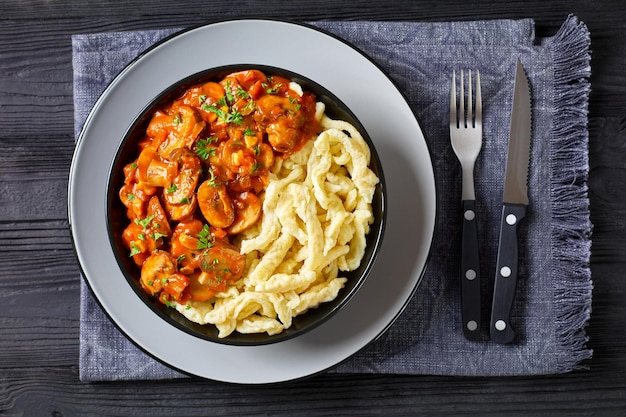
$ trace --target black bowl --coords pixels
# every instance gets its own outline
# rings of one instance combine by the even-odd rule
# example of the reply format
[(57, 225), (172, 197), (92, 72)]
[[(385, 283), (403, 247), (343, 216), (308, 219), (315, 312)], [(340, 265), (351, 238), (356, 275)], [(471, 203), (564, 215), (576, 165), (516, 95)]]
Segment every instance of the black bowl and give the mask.
[[(118, 149), (110, 171), (107, 193), (107, 223), (110, 241), (120, 268), (132, 289), (155, 313), (172, 325), (192, 335), (217, 343), (236, 345), (261, 345), (287, 340), (314, 328), (327, 320), (345, 305), (357, 291), (365, 280), (372, 267), (382, 242), (386, 215), (386, 199), (383, 172), (378, 155), (371, 139), (362, 125), (351, 111), (339, 99), (326, 89), (308, 78), (283, 69), (261, 65), (233, 65), (209, 69), (193, 75), (177, 82), (161, 93), (141, 111), (127, 131)], [(370, 169), (377, 175), (380, 180), (375, 190), (372, 204), (374, 216), (374, 221), (367, 236), (367, 246), (361, 264), (356, 270), (341, 274), (349, 280), (335, 299), (294, 318), (291, 326), (279, 334), (270, 336), (265, 333), (259, 334), (242, 334), (235, 332), (224, 338), (219, 338), (217, 328), (211, 324), (203, 325), (192, 322), (173, 308), (168, 308), (154, 297), (150, 297), (141, 289), (138, 281), (140, 270), (128, 255), (128, 251), (122, 240), (122, 233), (129, 221), (126, 216), (126, 209), (119, 199), (118, 192), (124, 181), (123, 167), (134, 160), (137, 154), (137, 142), (143, 138), (147, 126), (155, 110), (164, 104), (175, 99), (185, 90), (193, 85), (204, 82), (220, 80), (230, 73), (246, 69), (257, 69), (268, 75), (282, 76), (301, 85), (304, 90), (315, 94), (317, 100), (325, 103), (327, 115), (332, 118), (347, 121), (357, 128), (369, 146), (371, 153)]]

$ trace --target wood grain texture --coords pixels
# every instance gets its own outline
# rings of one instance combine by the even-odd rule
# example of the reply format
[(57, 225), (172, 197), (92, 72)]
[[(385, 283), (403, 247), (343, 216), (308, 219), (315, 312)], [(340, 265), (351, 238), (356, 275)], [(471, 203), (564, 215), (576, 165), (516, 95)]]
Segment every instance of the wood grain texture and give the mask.
[[(296, 416), (303, 415), (339, 416), (479, 415), (484, 416), (520, 415), (615, 416), (626, 415), (626, 282), (626, 72), (626, 5), (622, 0), (590, 1), (398, 1), (263, 1), (143, 1), (4, 0), (0, 17), (0, 239), (0, 416), (196, 416), (205, 415)], [(188, 26), (223, 18), (257, 16), (303, 20), (341, 19), (430, 21), (532, 17), (537, 21), (537, 36), (552, 35), (570, 12), (580, 16), (592, 33), (592, 93), (590, 99), (590, 169), (589, 192), (593, 224), (592, 273), (594, 282), (593, 311), (588, 332), (595, 357), (586, 363), (589, 369), (559, 376), (502, 378), (458, 378), (425, 376), (324, 374), (305, 380), (270, 386), (236, 386), (195, 379), (157, 382), (81, 383), (78, 378), (80, 269), (75, 259), (67, 221), (67, 182), (74, 144), (71, 44), (70, 35), (78, 33)]]

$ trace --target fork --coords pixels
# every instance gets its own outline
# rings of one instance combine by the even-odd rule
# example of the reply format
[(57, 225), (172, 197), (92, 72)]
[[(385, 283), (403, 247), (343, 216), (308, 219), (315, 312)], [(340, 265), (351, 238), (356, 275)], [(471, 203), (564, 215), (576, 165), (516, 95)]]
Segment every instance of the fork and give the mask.
[[(462, 171), (462, 209), (463, 217), (460, 276), (462, 324), (464, 336), (469, 340), (479, 340), (481, 325), (481, 278), (479, 262), (478, 231), (475, 208), (474, 171), (475, 162), (480, 152), (482, 145), (482, 110), (480, 80), (480, 73), (476, 71), (476, 84), (475, 109), (473, 114), (472, 79), (472, 71), (468, 70), (467, 114), (465, 109), (464, 73), (461, 69), (460, 84), (460, 93), (458, 98), (456, 92), (456, 74), (453, 70), (450, 99), (450, 135), (452, 147), (460, 163)], [(459, 104), (459, 111), (457, 115), (457, 100)]]

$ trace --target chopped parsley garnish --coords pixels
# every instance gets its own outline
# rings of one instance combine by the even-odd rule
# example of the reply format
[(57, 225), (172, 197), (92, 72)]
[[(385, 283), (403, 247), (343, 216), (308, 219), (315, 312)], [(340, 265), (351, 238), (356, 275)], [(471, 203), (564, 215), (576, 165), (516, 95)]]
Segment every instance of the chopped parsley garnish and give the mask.
[(252, 129), (248, 127), (244, 132), (244, 136), (252, 136), (256, 135), (256, 132)]
[(143, 228), (147, 228), (150, 224), (154, 218), (154, 214), (143, 219), (135, 219), (135, 223), (143, 227)]
[(153, 232), (150, 237), (155, 241), (162, 237), (166, 237), (169, 235), (158, 232)]
[(281, 83), (278, 83), (273, 86), (274, 87), (268, 88), (266, 88), (266, 93), (269, 94), (274, 94), (278, 93), (280, 88), (282, 85)]
[(127, 196), (128, 201), (131, 202), (135, 200), (136, 198), (137, 197), (133, 194), (131, 193), (130, 192)]
[(208, 184), (212, 186), (217, 186), (216, 177), (212, 169), (210, 167), (208, 170), (209, 175)]
[(256, 107), (256, 105), (254, 101), (249, 101), (244, 107), (242, 110), (248, 113), (248, 114), (252, 112)]
[(244, 124), (243, 123), (243, 116), (240, 112), (233, 110), (228, 116), (228, 118), (227, 122), (231, 122), (240, 125)]
[(208, 249), (212, 247), (213, 245), (213, 239), (210, 233), (210, 229), (208, 225), (205, 224), (202, 229), (198, 234), (197, 236), (198, 240), (197, 249)]
[(206, 271), (210, 271), (208, 264), (206, 261), (206, 260), (203, 259), (201, 262), (201, 266), (202, 270)]
[(131, 242), (130, 245), (131, 250), (129, 256), (130, 257), (141, 253), (141, 251), (135, 244)]
[(243, 124), (243, 117), (241, 113), (235, 110), (229, 113), (215, 106), (209, 105), (205, 105), (207, 106), (203, 106), (203, 109), (214, 113), (222, 120), (227, 123), (234, 123), (239, 125)]
[(225, 87), (226, 94), (226, 98), (228, 103), (233, 103), (235, 100), (235, 98), (232, 93), (231, 82), (232, 81), (228, 80), (226, 82), (226, 89)]
[(167, 191), (165, 192), (170, 193), (174, 193), (177, 189), (177, 185), (175, 184), (173, 184), (165, 190)]
[(210, 146), (214, 141), (215, 143), (218, 139), (215, 137), (210, 137), (206, 139), (201, 139), (196, 142), (196, 152), (198, 156), (204, 160), (207, 160), (210, 156), (214, 156), (216, 151), (214, 147)]
[(178, 124), (182, 123), (182, 115), (181, 117), (180, 113), (177, 113), (172, 122), (174, 125), (178, 125)]
[(218, 117), (220, 119), (226, 123), (232, 123), (242, 125), (243, 123), (243, 115), (238, 111), (230, 107), (236, 102), (236, 96), (243, 98), (249, 94), (245, 90), (239, 89), (233, 94), (232, 88), (230, 80), (226, 81), (225, 94), (216, 102), (217, 106), (208, 104), (205, 95), (200, 95), (199, 98), (202, 110), (215, 113)]
[(184, 197), (178, 202), (181, 204), (189, 204), (190, 202), (189, 198), (188, 197)]

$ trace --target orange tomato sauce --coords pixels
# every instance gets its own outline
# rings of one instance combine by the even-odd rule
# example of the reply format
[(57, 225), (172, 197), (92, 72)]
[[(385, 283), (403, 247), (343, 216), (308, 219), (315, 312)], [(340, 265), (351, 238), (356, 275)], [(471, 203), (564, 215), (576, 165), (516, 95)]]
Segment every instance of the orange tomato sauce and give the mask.
[(131, 257), (141, 269), (140, 283), (143, 290), (167, 305), (173, 301), (183, 304), (189, 300), (206, 301), (241, 278), (245, 265), (245, 258), (231, 243), (232, 237), (253, 226), (262, 216), (261, 195), (268, 184), (268, 175), (275, 159), (291, 155), (318, 134), (319, 124), (316, 118), (316, 97), (307, 91), (301, 95), (289, 88), (290, 80), (279, 76), (267, 76), (259, 70), (246, 70), (230, 74), (220, 80), (195, 85), (187, 89), (177, 98), (155, 111), (138, 146), (136, 159), (124, 167), (124, 183), (119, 192), (129, 223), (122, 236)]

